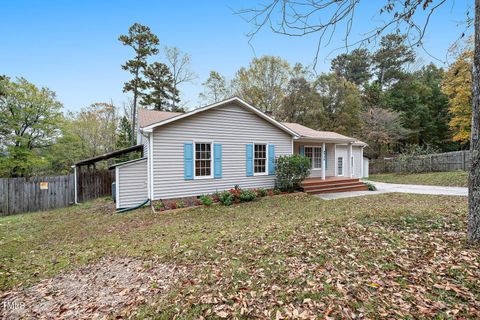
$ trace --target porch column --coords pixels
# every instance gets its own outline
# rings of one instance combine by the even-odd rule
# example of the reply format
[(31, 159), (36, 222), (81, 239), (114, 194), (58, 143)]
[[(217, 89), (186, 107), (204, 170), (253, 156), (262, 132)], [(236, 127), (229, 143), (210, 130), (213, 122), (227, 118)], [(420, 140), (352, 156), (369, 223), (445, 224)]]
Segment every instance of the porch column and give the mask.
[(361, 150), (360, 160), (361, 166), (361, 178), (365, 177), (364, 176), (364, 164), (363, 151), (364, 147), (362, 147)]
[(348, 143), (347, 153), (348, 173), (350, 178), (354, 177), (353, 176), (352, 163), (352, 143)]
[(326, 177), (326, 173), (325, 166), (326, 168), (325, 153), (325, 142), (322, 143), (321, 161), (321, 177), (324, 181)]
[(333, 153), (334, 155), (333, 157), (334, 161), (333, 163), (334, 167), (334, 176), (338, 176), (338, 159), (336, 154), (336, 150), (337, 144), (334, 144), (334, 149), (333, 147), (334, 153)]

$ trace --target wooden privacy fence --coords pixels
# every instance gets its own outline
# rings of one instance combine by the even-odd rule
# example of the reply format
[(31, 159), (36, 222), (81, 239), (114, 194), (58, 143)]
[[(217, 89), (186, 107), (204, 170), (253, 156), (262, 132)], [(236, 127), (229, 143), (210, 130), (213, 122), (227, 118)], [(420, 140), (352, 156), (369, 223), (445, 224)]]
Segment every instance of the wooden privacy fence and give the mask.
[(82, 202), (92, 200), (97, 198), (106, 196), (110, 196), (112, 191), (111, 186), (115, 179), (115, 170), (104, 170), (90, 169), (87, 167), (82, 167), (77, 170), (77, 190), (78, 202)]
[(432, 154), (400, 159), (401, 158), (390, 158), (370, 160), (369, 169), (370, 174), (383, 173), (414, 173), (429, 172), (452, 171), (461, 170), (465, 171), (470, 169), (471, 161), (470, 151), (465, 150), (460, 151)]
[(74, 202), (74, 177), (72, 173), (71, 175), (48, 177), (25, 179), (27, 178), (4, 178), (0, 179), (0, 216), (8, 215), (20, 213), (52, 209), (53, 208), (65, 207)]
[[(75, 185), (74, 174), (70, 175), (34, 178), (0, 178), (0, 216), (10, 215), (25, 212), (30, 212), (65, 207), (75, 202)], [(94, 170), (90, 169), (77, 173), (77, 186), (78, 202), (88, 201), (97, 198), (111, 195), (111, 184), (114, 180), (114, 171), (104, 170)]]

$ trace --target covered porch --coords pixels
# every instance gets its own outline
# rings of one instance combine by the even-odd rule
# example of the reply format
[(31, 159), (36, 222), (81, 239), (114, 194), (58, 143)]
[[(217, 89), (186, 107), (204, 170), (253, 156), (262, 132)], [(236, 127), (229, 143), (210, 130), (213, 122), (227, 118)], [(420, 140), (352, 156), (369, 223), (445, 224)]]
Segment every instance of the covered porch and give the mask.
[(368, 174), (368, 167), (365, 171), (363, 157), (363, 150), (368, 144), (351, 137), (345, 136), (336, 132), (315, 130), (297, 123), (285, 123), (281, 123), (299, 135), (293, 141), (293, 153), (304, 155), (310, 158), (311, 162), (311, 170), (309, 178), (318, 178), (325, 180), (330, 177), (361, 178)]
[(359, 178), (363, 177), (363, 147), (354, 148), (355, 141), (328, 141), (317, 139), (299, 139), (294, 141), (294, 154), (299, 154), (304, 155), (310, 158), (311, 166), (310, 179), (323, 180), (327, 180), (332, 181), (336, 179), (339, 180), (351, 178)]

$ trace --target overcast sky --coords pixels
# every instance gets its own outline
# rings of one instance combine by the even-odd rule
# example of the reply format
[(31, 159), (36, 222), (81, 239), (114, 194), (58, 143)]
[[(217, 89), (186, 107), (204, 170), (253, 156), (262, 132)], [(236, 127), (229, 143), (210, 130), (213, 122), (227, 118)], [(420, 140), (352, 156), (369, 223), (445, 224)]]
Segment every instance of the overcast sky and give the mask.
[[(262, 1), (145, 1), (141, 0), (65, 1), (17, 0), (1, 2), (0, 37), (0, 73), (13, 77), (23, 77), (39, 86), (46, 86), (55, 91), (66, 109), (75, 111), (94, 102), (112, 101), (120, 106), (129, 97), (122, 92), (123, 83), (131, 77), (119, 66), (133, 55), (130, 49), (121, 45), (118, 36), (127, 32), (129, 26), (135, 22), (148, 25), (159, 38), (162, 46), (175, 46), (192, 55), (193, 69), (199, 77), (193, 84), (182, 86), (181, 91), (189, 109), (198, 106), (198, 94), (202, 91), (201, 84), (208, 76), (210, 70), (215, 70), (230, 79), (241, 66), (246, 66), (253, 57), (264, 55), (278, 55), (291, 63), (300, 62), (307, 65), (312, 64), (316, 47), (316, 37), (292, 38), (273, 34), (267, 30), (260, 33), (250, 47), (246, 34), (252, 27), (235, 14), (234, 10), (255, 6)], [(465, 13), (471, 1), (458, 0), (442, 7), (433, 18), (425, 41), (427, 50), (440, 59), (444, 59), (447, 49), (459, 36), (465, 27), (458, 24), (465, 19)], [(372, 4), (379, 0), (369, 1), (358, 11), (353, 33), (357, 35), (368, 30), (376, 13)], [(333, 49), (341, 46), (341, 36), (334, 38), (330, 46), (321, 50), (317, 71), (328, 71), (332, 56), (326, 56)], [(425, 63), (432, 61), (440, 65), (423, 51), (419, 53)]]

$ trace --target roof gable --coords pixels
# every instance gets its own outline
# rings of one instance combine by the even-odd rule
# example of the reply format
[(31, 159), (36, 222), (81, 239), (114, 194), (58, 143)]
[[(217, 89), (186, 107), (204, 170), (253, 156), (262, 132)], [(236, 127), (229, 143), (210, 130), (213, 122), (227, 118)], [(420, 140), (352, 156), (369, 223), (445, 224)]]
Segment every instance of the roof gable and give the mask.
[(250, 105), (241, 99), (237, 97), (233, 97), (207, 106), (196, 109), (186, 113), (173, 116), (167, 118), (158, 122), (142, 127), (141, 131), (148, 132), (152, 132), (154, 128), (185, 118), (193, 116), (196, 114), (207, 111), (211, 109), (218, 108), (234, 103), (248, 110), (279, 128), (280, 129), (286, 132), (290, 135), (296, 137), (298, 136), (298, 134), (283, 124), (270, 117), (261, 111), (254, 107)]
[(327, 140), (335, 141), (348, 142), (352, 142), (360, 144), (366, 144), (354, 138), (342, 135), (338, 133), (330, 131), (321, 131), (315, 130), (297, 123), (291, 123), (283, 122), (282, 124), (294, 131), (299, 135), (306, 138)]
[(139, 127), (142, 128), (174, 117), (182, 114), (184, 113), (176, 112), (169, 112), (163, 111), (151, 110), (144, 108), (140, 108), (138, 111), (138, 115)]

